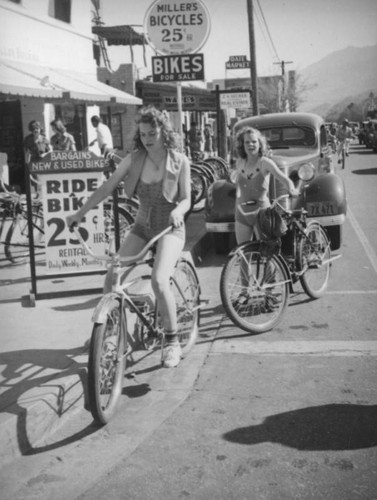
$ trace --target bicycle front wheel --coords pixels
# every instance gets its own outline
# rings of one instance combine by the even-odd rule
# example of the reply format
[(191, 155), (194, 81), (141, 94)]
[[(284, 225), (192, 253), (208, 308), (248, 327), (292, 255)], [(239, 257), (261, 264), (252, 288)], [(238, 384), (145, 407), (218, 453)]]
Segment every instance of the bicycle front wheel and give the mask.
[(280, 321), (286, 308), (289, 294), (289, 279), (284, 267), (276, 255), (268, 256), (261, 252), (259, 246), (250, 245), (240, 247), (230, 255), (222, 270), (220, 281), (220, 291), (222, 303), (229, 318), (238, 326), (249, 333), (256, 334), (266, 332), (276, 326)]
[(88, 396), (91, 413), (96, 422), (104, 425), (109, 422), (114, 413), (119, 402), (122, 389), (122, 384), (126, 361), (125, 352), (125, 334), (126, 324), (125, 315), (121, 313), (121, 306), (119, 300), (113, 300), (108, 308), (105, 321), (102, 323), (95, 323), (93, 329), (90, 344), (88, 364)]
[(183, 355), (186, 355), (195, 343), (198, 335), (200, 318), (200, 287), (198, 278), (195, 270), (191, 263), (182, 257), (177, 264), (171, 282), (172, 290), (175, 297), (177, 313), (177, 320), (178, 326), (177, 331)]
[(326, 292), (328, 285), (330, 270), (330, 264), (329, 260), (331, 255), (330, 243), (323, 227), (317, 221), (310, 221), (305, 230), (305, 235), (300, 242), (299, 249), (299, 264), (301, 269), (300, 282), (306, 294), (310, 297), (314, 299), (320, 298)]

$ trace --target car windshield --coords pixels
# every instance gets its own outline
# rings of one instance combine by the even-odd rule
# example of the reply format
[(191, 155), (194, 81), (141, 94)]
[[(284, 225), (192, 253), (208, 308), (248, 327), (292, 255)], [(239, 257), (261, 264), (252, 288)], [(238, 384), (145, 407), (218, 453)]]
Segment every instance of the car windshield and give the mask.
[(291, 127), (276, 127), (259, 130), (266, 136), (269, 146), (273, 149), (296, 147), (314, 147), (316, 142), (314, 130), (308, 127), (289, 126)]

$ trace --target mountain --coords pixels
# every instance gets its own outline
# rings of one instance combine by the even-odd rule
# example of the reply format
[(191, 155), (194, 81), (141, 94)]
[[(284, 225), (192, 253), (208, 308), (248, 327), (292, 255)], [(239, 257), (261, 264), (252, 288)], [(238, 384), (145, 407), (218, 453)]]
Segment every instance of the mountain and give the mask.
[(303, 92), (300, 110), (314, 112), (325, 117), (332, 109), (340, 107), (340, 111), (350, 105), (363, 107), (372, 91), (377, 98), (377, 45), (365, 47), (350, 47), (332, 53), (321, 60), (303, 69), (298, 76), (298, 80), (306, 90)]

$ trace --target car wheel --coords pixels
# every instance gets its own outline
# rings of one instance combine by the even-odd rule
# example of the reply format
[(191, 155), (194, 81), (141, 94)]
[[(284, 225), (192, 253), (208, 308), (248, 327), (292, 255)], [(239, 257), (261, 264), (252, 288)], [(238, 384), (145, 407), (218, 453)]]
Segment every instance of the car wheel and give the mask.
[(340, 248), (342, 240), (342, 228), (341, 224), (336, 226), (327, 226), (326, 229), (327, 234), (331, 243), (331, 250), (337, 250)]
[(236, 246), (235, 233), (212, 233), (212, 237), (213, 247), (217, 254), (228, 254), (233, 247)]

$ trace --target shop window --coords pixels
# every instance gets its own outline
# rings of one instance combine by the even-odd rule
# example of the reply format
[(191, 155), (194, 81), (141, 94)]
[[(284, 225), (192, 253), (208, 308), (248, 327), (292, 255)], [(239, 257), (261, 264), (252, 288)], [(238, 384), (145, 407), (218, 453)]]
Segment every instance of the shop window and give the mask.
[(54, 18), (67, 23), (71, 23), (71, 0), (49, 0), (49, 15)]
[(109, 126), (112, 134), (114, 148), (119, 150), (123, 150), (123, 139), (121, 113), (115, 113), (111, 115), (111, 124), (109, 124), (109, 120), (107, 115), (100, 115), (104, 123)]

